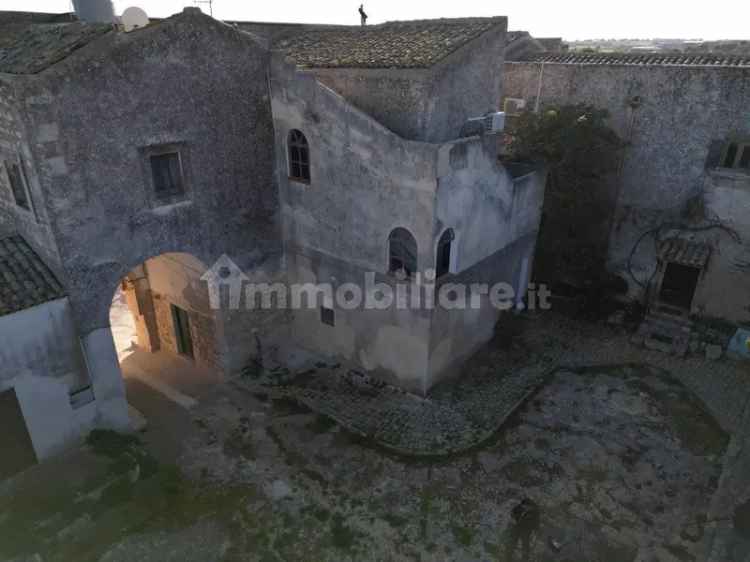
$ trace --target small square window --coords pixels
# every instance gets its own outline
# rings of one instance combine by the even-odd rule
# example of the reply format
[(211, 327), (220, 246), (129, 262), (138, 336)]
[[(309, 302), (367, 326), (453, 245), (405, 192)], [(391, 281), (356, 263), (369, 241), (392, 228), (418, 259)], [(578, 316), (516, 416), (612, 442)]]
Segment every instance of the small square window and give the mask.
[(726, 168), (735, 169), (750, 170), (750, 142), (730, 142), (726, 147), (722, 161), (722, 167)]
[(6, 163), (6, 169), (15, 202), (18, 206), (27, 210), (30, 210), (30, 205), (27, 193), (26, 186), (20, 166), (18, 163)]
[(730, 143), (726, 151), (724, 159), (723, 166), (727, 168), (733, 168), (736, 158), (738, 150), (738, 145), (735, 143)]
[(321, 305), (321, 322), (326, 325), (331, 326), (335, 326), (335, 314), (333, 309)]
[(185, 191), (182, 170), (181, 160), (178, 152), (167, 152), (169, 153), (157, 154), (150, 156), (150, 160), (154, 189), (158, 197), (184, 194)]

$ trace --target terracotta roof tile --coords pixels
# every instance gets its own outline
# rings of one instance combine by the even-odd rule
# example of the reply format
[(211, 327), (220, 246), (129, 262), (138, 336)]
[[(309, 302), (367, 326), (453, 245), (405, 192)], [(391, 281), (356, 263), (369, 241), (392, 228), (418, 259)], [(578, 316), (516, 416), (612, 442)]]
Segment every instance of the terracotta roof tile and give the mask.
[(678, 238), (670, 238), (662, 242), (659, 247), (659, 259), (665, 262), (671, 262), (693, 267), (698, 268), (703, 268), (708, 261), (711, 251), (710, 246), (702, 243), (698, 243)]
[(540, 62), (556, 64), (601, 65), (652, 66), (690, 66), (750, 68), (750, 57), (746, 56), (714, 54), (710, 53), (702, 54), (668, 54), (652, 53), (648, 54), (642, 53), (635, 54), (625, 53), (573, 53), (551, 54), (540, 53), (531, 55), (521, 62)]
[(498, 25), (505, 24), (505, 18), (466, 18), (462, 19), (445, 19), (392, 22), (371, 26), (312, 30), (283, 38), (274, 45), (299, 66), (313, 68), (423, 68), (430, 67), (464, 45)]
[(0, 239), (0, 316), (9, 314), (47, 302), (64, 297), (65, 293), (64, 289), (51, 271), (29, 245), (18, 234)]

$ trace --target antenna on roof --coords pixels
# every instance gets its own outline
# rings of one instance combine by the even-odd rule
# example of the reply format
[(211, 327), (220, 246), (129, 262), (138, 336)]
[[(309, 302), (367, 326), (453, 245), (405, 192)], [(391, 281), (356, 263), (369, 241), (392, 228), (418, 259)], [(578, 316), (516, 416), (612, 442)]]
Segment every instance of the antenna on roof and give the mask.
[(209, 14), (212, 18), (213, 16), (213, 10), (212, 8), (213, 0), (193, 0), (194, 5), (199, 6), (199, 8), (201, 4), (207, 4), (209, 9)]

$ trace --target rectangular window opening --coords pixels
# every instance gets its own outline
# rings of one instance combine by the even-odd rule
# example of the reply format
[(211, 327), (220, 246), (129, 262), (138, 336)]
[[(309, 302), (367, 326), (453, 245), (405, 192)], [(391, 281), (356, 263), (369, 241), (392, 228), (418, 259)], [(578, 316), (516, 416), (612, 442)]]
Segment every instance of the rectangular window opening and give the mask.
[(722, 167), (730, 169), (750, 170), (750, 142), (732, 142), (727, 145), (721, 164)]
[(180, 156), (178, 152), (172, 152), (149, 156), (150, 160), (154, 189), (158, 196), (180, 195), (185, 192)]
[(190, 358), (194, 358), (194, 351), (190, 325), (189, 315), (186, 311), (175, 305), (171, 305), (172, 314), (174, 329), (178, 352), (180, 354)]
[(335, 326), (335, 314), (333, 309), (325, 306), (321, 306), (320, 310), (321, 316), (321, 322), (326, 325), (331, 326)]
[(12, 192), (16, 205), (27, 210), (30, 210), (30, 205), (25, 183), (19, 163), (6, 163), (6, 169), (10, 182)]

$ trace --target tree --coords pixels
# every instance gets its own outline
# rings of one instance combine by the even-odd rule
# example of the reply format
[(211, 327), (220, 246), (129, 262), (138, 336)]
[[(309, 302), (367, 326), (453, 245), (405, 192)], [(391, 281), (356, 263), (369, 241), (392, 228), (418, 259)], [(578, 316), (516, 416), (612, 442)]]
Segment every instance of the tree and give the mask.
[(579, 285), (603, 278), (608, 236), (616, 195), (616, 173), (619, 167), (623, 142), (608, 124), (609, 112), (590, 105), (579, 104), (548, 108), (538, 113), (527, 112), (517, 118), (510, 131), (509, 151), (512, 159), (544, 163), (549, 173), (545, 200), (543, 224), (539, 242), (537, 266), (539, 275), (545, 275), (545, 282), (564, 282)]

